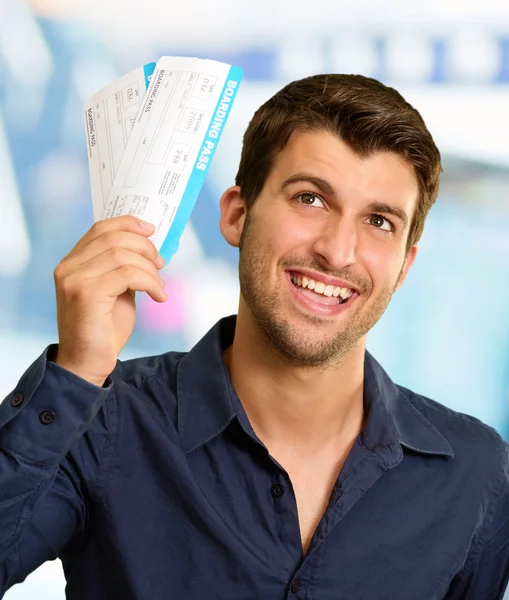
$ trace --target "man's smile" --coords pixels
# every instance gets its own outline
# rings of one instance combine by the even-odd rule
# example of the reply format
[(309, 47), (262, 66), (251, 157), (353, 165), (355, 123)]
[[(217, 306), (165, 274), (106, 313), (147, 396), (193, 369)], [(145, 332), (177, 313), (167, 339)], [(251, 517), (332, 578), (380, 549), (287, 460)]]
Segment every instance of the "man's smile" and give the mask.
[[(317, 314), (334, 316), (348, 309), (359, 296), (359, 292), (344, 282), (336, 280), (317, 274), (312, 277), (307, 273), (292, 270), (285, 273), (291, 289), (292, 294), (301, 306)], [(344, 285), (333, 285), (339, 283)]]

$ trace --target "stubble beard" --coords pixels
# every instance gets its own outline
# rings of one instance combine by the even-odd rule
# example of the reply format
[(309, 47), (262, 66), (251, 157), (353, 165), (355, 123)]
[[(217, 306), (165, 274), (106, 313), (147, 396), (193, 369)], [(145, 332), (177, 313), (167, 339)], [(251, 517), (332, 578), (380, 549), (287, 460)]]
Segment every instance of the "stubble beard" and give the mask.
[[(272, 292), (264, 285), (271, 249), (261, 247), (257, 242), (256, 227), (247, 214), (239, 246), (239, 270), (240, 292), (268, 350), (274, 352), (287, 363), (302, 367), (328, 368), (340, 362), (363, 336), (367, 334), (383, 315), (392, 297), (397, 285), (385, 287), (378, 295), (368, 313), (361, 314), (362, 305), (354, 305), (349, 309), (352, 313), (342, 330), (333, 335), (317, 335), (316, 331), (324, 329), (323, 318), (302, 314), (301, 321), (310, 324), (306, 328), (292, 323), (284, 314), (277, 291)], [(289, 261), (282, 261), (279, 266), (281, 272), (293, 265), (303, 267), (306, 260), (309, 267), (309, 258), (297, 262), (292, 259), (292, 265), (284, 265)], [(369, 294), (371, 283), (354, 280), (350, 277), (350, 282), (358, 284), (363, 293)], [(318, 268), (315, 260), (312, 265), (315, 270), (323, 272), (323, 267)], [(281, 278), (280, 285), (286, 285), (285, 280)]]

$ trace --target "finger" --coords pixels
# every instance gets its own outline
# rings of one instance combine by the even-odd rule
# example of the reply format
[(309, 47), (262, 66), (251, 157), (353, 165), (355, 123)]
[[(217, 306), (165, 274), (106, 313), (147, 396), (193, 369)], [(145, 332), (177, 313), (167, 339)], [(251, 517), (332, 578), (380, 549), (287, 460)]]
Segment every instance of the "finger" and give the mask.
[(111, 298), (116, 298), (128, 290), (141, 292), (145, 292), (154, 300), (158, 302), (163, 302), (168, 298), (157, 279), (145, 271), (132, 265), (126, 265), (95, 278), (88, 280), (95, 289), (95, 294), (99, 288), (101, 293)]
[(164, 267), (164, 262), (151, 240), (138, 234), (121, 231), (109, 231), (99, 237), (94, 239), (88, 244), (76, 251), (71, 252), (65, 260), (68, 268), (72, 270), (98, 256), (116, 249), (130, 251), (144, 257), (153, 263), (158, 268)]
[(61, 279), (60, 288), (69, 295), (73, 296), (80, 293), (81, 289), (87, 285), (87, 280), (95, 279), (116, 271), (124, 267), (132, 267), (144, 272), (154, 279), (155, 284), (161, 288), (164, 287), (164, 282), (159, 276), (158, 271), (153, 262), (142, 256), (134, 252), (118, 247), (114, 247), (88, 261), (77, 268)]
[(71, 252), (77, 251), (88, 244), (95, 239), (109, 232), (118, 231), (123, 231), (133, 233), (147, 237), (153, 234), (155, 230), (154, 225), (141, 220), (131, 215), (125, 215), (97, 221), (79, 241), (75, 246)]

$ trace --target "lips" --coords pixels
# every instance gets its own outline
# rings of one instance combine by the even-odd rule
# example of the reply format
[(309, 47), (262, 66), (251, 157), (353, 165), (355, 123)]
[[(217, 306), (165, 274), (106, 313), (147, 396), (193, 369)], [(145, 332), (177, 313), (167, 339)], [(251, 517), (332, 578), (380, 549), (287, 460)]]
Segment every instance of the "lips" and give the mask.
[[(314, 279), (304, 276), (300, 273), (291, 271), (290, 274), (291, 281), (297, 288), (302, 288), (304, 292), (309, 290), (313, 293), (309, 295), (309, 297), (319, 302), (323, 302), (330, 305), (339, 303), (340, 304), (347, 301), (353, 293), (353, 289), (334, 285), (327, 283), (322, 280)], [(337, 302), (332, 301), (326, 302), (321, 299), (321, 297), (332, 299), (333, 298), (337, 299)]]
[(315, 315), (330, 316), (335, 316), (347, 310), (353, 303), (359, 295), (356, 291), (350, 290), (348, 297), (344, 299), (339, 295), (318, 293), (306, 287), (302, 287), (302, 280), (301, 285), (291, 280), (296, 278), (295, 272), (286, 272), (286, 277), (293, 297), (301, 309), (306, 312), (310, 312)]

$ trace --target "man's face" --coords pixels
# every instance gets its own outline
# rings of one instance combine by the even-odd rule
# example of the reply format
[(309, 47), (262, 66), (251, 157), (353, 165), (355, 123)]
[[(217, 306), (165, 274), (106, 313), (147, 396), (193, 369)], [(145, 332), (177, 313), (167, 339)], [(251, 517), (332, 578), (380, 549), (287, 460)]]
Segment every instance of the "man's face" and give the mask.
[(246, 311), (265, 339), (287, 359), (299, 365), (318, 366), (334, 363), (362, 339), (383, 314), (394, 292), (401, 283), (415, 257), (416, 246), (406, 253), (408, 231), (418, 198), (418, 185), (412, 168), (394, 153), (378, 153), (366, 159), (359, 158), (337, 137), (322, 131), (295, 133), (280, 156), (261, 193), (246, 217), (240, 240), (240, 260), (239, 267), (241, 294), (239, 317)]

